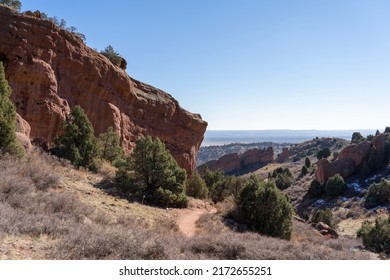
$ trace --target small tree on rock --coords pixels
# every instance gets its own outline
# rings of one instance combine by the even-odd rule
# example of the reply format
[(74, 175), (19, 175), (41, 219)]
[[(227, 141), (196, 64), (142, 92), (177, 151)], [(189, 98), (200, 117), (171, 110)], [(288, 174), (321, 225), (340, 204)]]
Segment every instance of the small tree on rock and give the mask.
[(7, 153), (19, 156), (23, 154), (23, 150), (16, 138), (16, 109), (14, 105), (10, 99), (11, 94), (11, 90), (5, 78), (5, 74), (4, 69), (2, 62), (0, 62), (0, 152)]
[(352, 136), (351, 143), (352, 144), (357, 144), (364, 141), (365, 140), (361, 133), (359, 132), (354, 132)]
[(81, 107), (79, 106), (75, 106), (65, 121), (63, 129), (64, 133), (55, 139), (54, 143), (55, 143), (56, 152), (59, 156), (67, 159), (71, 161), (71, 163), (77, 167), (85, 167), (91, 170), (96, 170), (97, 168), (98, 149), (97, 140), (94, 135), (94, 131), (91, 123)]

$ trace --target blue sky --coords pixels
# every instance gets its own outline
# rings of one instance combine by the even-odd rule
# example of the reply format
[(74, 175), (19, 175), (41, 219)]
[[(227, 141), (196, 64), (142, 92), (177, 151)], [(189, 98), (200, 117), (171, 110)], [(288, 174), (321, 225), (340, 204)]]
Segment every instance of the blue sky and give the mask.
[(87, 0), (54, 1), (50, 0), (23, 1), (22, 10), (41, 10), (51, 16), (62, 18), (86, 35), (88, 46), (100, 50), (111, 44), (128, 62), (128, 73), (133, 77), (169, 92), (189, 111), (200, 113), (209, 124), (209, 129), (249, 130), (254, 129), (380, 129), (390, 125), (390, 1), (332, 0), (301, 1), (279, 0), (243, 0), (239, 1), (219, 0), (141, 0), (117, 0), (113, 1)]

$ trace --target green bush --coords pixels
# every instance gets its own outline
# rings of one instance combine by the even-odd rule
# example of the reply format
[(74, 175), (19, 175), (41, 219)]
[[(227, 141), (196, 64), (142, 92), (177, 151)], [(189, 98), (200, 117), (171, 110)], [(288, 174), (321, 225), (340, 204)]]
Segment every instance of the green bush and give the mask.
[(201, 176), (196, 172), (193, 173), (191, 177), (187, 179), (186, 184), (186, 194), (192, 197), (197, 198), (203, 199), (207, 198), (208, 194), (208, 190), (205, 182)]
[(328, 158), (331, 154), (330, 149), (326, 147), (327, 148), (325, 148), (321, 150), (317, 153), (317, 159), (319, 160), (323, 158)]
[(305, 166), (308, 168), (312, 167), (311, 166), (311, 162), (309, 158), (307, 156), (305, 159)]
[(123, 149), (121, 146), (119, 137), (115, 132), (112, 127), (109, 127), (107, 131), (107, 132), (100, 134), (98, 140), (100, 153), (101, 157), (117, 167), (124, 163), (125, 159), (125, 157)]
[(3, 65), (0, 60), (0, 152), (20, 156), (23, 154), (23, 150), (20, 144), (17, 140), (16, 135), (16, 109), (14, 105), (10, 99), (11, 94), (11, 90), (6, 79)]
[(335, 175), (329, 178), (325, 186), (324, 190), (327, 195), (331, 197), (336, 197), (343, 194), (344, 193), (346, 189), (346, 185), (343, 178), (338, 174)]
[(303, 165), (301, 170), (301, 174), (304, 176), (308, 173), (308, 169), (307, 169), (306, 165)]
[(383, 153), (383, 164), (387, 164), (389, 163), (390, 153), (390, 138), (389, 136), (386, 140)]
[(366, 193), (365, 202), (365, 207), (368, 208), (372, 208), (382, 204), (389, 203), (390, 199), (390, 182), (382, 178), (382, 179), (379, 183), (375, 183), (371, 185), (367, 194)]
[(368, 164), (371, 170), (377, 170), (381, 168), (383, 163), (383, 161), (381, 161), (379, 154), (376, 149), (375, 146), (372, 146), (369, 157), (368, 162)]
[(271, 180), (272, 178), (278, 188), (282, 190), (289, 188), (292, 184), (293, 178), (293, 176), (290, 170), (287, 168), (277, 167), (273, 172), (270, 178)]
[(290, 240), (292, 229), (292, 216), (293, 210), (288, 197), (279, 190), (273, 182), (268, 182), (262, 181), (253, 175), (247, 182), (243, 188), (237, 201), (238, 215), (238, 222), (245, 224), (251, 229), (263, 234)]
[(390, 133), (390, 127), (386, 127), (384, 133)]
[(118, 52), (114, 50), (114, 48), (110, 45), (108, 45), (104, 50), (100, 52), (100, 53), (106, 57), (115, 65), (119, 67), (121, 67), (121, 66), (124, 61), (124, 60)]
[(374, 225), (370, 222), (367, 221), (363, 223), (357, 234), (357, 236), (362, 238), (363, 244), (365, 247), (379, 253), (390, 253), (390, 215), (387, 219), (381, 218), (377, 218)]
[(331, 210), (328, 208), (324, 209), (326, 210), (320, 210), (316, 211), (313, 217), (312, 216), (312, 221), (313, 223), (317, 223), (321, 222), (326, 224), (330, 226), (330, 227), (334, 227), (335, 226), (333, 218), (333, 214)]
[(226, 198), (230, 196), (237, 198), (245, 180), (239, 177), (231, 176), (226, 176), (222, 170), (210, 171), (207, 167), (202, 175), (208, 189), (208, 195), (214, 203), (221, 202)]
[(140, 139), (136, 143), (136, 147), (130, 157), (130, 165), (133, 172), (134, 180), (145, 190), (144, 194), (147, 200), (160, 206), (167, 207), (186, 207), (188, 202), (187, 198), (184, 193), (185, 191), (185, 184), (186, 174), (185, 170), (179, 167), (171, 155), (166, 149), (164, 144), (158, 139), (152, 139), (149, 135)]
[(313, 180), (310, 185), (308, 192), (309, 193), (307, 193), (310, 198), (316, 198), (321, 196), (325, 193), (324, 186), (318, 181), (317, 180)]
[(99, 152), (97, 141), (94, 135), (94, 131), (91, 123), (81, 107), (79, 106), (75, 106), (65, 121), (63, 127), (64, 133), (54, 140), (56, 154), (71, 161), (71, 163), (77, 167), (85, 167), (91, 170), (96, 170), (98, 166)]

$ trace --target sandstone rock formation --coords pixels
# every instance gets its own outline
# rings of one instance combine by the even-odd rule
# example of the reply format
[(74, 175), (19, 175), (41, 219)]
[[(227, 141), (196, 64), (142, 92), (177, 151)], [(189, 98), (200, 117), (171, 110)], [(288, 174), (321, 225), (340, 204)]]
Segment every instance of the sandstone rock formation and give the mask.
[(59, 28), (49, 21), (43, 20), (38, 17), (24, 14), (18, 14), (5, 7), (0, 7), (0, 59), (5, 65), (6, 77), (13, 91), (12, 98), (16, 105), (17, 111), (31, 126), (30, 137), (44, 139), (50, 144), (56, 136), (60, 134), (63, 121), (73, 106), (79, 105), (84, 109), (94, 128), (97, 136), (112, 126), (121, 138), (125, 151), (129, 154), (134, 147), (136, 139), (143, 134), (161, 138), (180, 166), (190, 172), (195, 168), (196, 154), (200, 147), (207, 124), (198, 114), (192, 114), (181, 108), (177, 101), (170, 95), (156, 88), (133, 79), (121, 68), (113, 65), (107, 58), (88, 47), (74, 34)]
[(354, 161), (350, 158), (344, 158), (331, 162), (327, 159), (322, 159), (318, 161), (317, 165), (317, 169), (315, 174), (316, 180), (317, 180), (322, 183), (326, 183), (328, 179), (329, 178), (337, 174), (339, 174), (344, 178), (345, 178), (353, 174), (355, 170), (355, 166)]
[(32, 149), (32, 145), (30, 139), (30, 133), (31, 129), (28, 123), (18, 114), (17, 113), (16, 130), (16, 135), (17, 139), (21, 144), (27, 152), (31, 150)]
[(350, 145), (344, 148), (339, 154), (338, 159), (349, 158), (353, 160), (356, 168), (361, 168), (363, 165), (366, 160), (367, 162), (371, 149), (371, 143), (367, 141), (365, 141), (358, 144), (356, 144)]
[(274, 161), (274, 151), (272, 147), (268, 147), (267, 149), (254, 149), (248, 150), (241, 155), (236, 154), (238, 153), (228, 154), (223, 156), (217, 160), (213, 160), (206, 163), (198, 167), (198, 171), (201, 172), (207, 167), (212, 171), (220, 169), (226, 173), (230, 173), (247, 167), (256, 164), (266, 163), (270, 163)]
[(346, 178), (362, 168), (364, 164), (369, 158), (372, 146), (375, 146), (378, 152), (381, 161), (383, 160), (384, 148), (387, 139), (390, 135), (389, 133), (376, 135), (371, 142), (367, 141), (362, 142), (357, 144), (353, 144), (346, 147), (339, 153), (338, 158), (334, 162), (330, 162), (326, 159), (318, 160), (318, 167), (315, 175), (317, 180), (324, 184), (328, 179), (328, 178), (336, 174), (340, 174), (344, 178)]
[(290, 155), (289, 153), (289, 149), (286, 147), (284, 148), (283, 148), (281, 153), (278, 156), (276, 160), (276, 162), (281, 163), (285, 161)]

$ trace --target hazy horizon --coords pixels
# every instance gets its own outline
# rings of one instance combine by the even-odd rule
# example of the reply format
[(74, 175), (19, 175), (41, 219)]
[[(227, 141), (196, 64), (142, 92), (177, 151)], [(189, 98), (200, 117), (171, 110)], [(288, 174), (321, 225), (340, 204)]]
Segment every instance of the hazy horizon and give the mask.
[(299, 143), (318, 137), (335, 137), (350, 140), (353, 132), (358, 131), (364, 136), (371, 134), (375, 134), (376, 129), (350, 130), (296, 130), (288, 129), (286, 130), (207, 130), (202, 144), (203, 148), (204, 146), (224, 145), (234, 143), (242, 143), (246, 144), (263, 142), (286, 143)]

